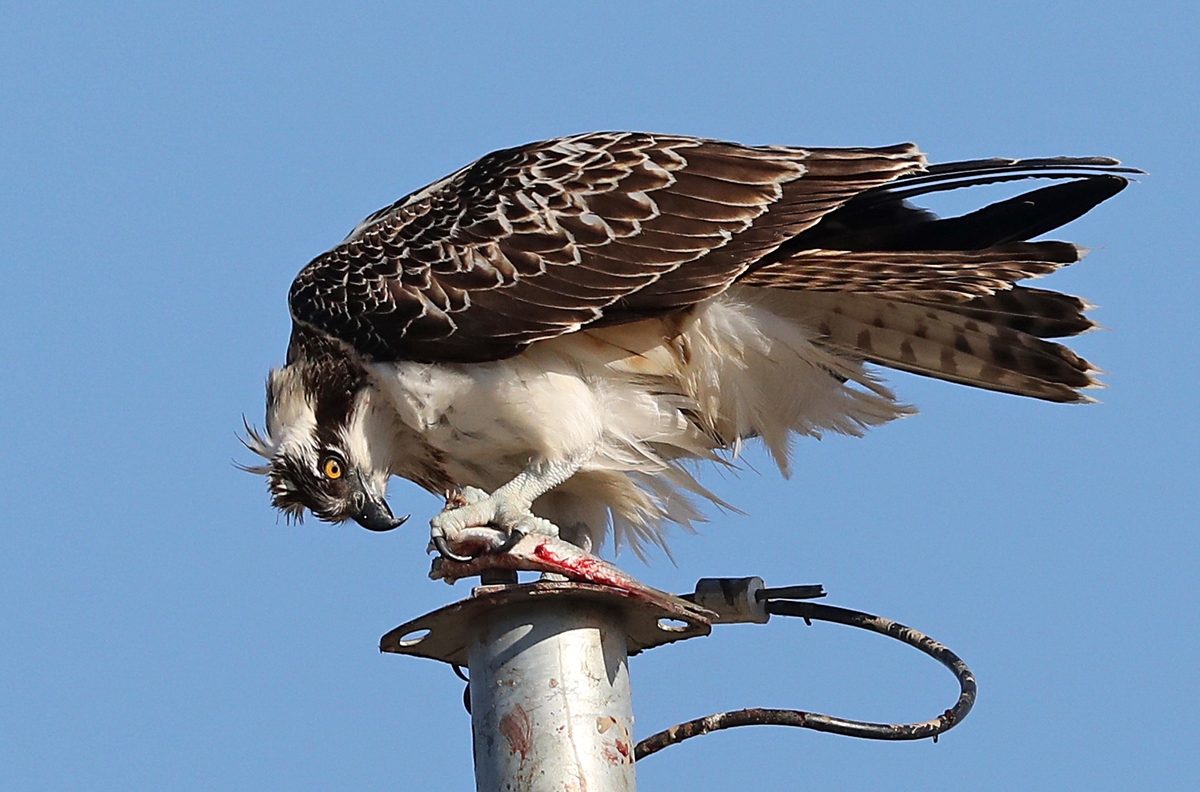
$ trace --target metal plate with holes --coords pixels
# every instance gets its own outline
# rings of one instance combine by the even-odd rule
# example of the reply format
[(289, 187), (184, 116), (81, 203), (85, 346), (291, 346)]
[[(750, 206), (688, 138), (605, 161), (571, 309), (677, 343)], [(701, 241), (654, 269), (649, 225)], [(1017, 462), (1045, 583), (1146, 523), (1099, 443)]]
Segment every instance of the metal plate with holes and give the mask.
[(650, 602), (629, 592), (605, 586), (572, 582), (538, 582), (529, 584), (486, 586), (476, 587), (469, 598), (450, 604), (391, 630), (381, 638), (380, 651), (417, 656), (465, 666), (472, 629), (476, 621), (497, 607), (549, 598), (570, 598), (606, 604), (623, 615), (630, 655), (680, 640), (708, 635), (711, 631), (710, 613), (683, 600)]

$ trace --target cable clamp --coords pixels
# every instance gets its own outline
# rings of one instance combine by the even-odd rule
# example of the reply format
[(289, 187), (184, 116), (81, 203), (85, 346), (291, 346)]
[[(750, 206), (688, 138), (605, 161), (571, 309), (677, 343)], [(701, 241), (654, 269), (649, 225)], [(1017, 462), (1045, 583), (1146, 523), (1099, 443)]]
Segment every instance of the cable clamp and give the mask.
[(826, 593), (821, 585), (803, 585), (773, 588), (768, 588), (759, 576), (739, 578), (703, 578), (698, 581), (694, 594), (683, 597), (719, 616), (713, 623), (753, 623), (766, 624), (771, 616), (766, 603), (771, 600), (804, 600), (824, 597)]

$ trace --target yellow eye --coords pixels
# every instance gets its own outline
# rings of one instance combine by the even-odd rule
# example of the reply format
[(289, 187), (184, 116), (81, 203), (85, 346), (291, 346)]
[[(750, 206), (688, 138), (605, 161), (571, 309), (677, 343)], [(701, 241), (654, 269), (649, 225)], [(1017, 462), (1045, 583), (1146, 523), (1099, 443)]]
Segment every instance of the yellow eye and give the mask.
[(323, 464), (323, 471), (327, 478), (337, 480), (343, 475), (343, 471), (341, 463), (337, 459), (331, 458), (327, 458)]

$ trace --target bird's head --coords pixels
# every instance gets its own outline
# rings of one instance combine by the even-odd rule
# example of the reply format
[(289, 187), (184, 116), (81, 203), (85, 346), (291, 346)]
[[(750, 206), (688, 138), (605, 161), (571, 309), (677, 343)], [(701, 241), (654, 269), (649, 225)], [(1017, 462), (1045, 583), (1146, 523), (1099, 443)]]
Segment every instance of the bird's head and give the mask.
[(323, 521), (338, 523), (352, 519), (371, 531), (390, 531), (408, 518), (394, 518), (385, 498), (390, 470), (384, 461), (384, 447), (370, 402), (372, 389), (365, 374), (337, 361), (297, 362), (271, 372), (267, 384), (266, 433), (261, 433), (246, 424), (245, 446), (265, 459), (265, 464), (243, 468), (266, 476), (273, 505), (285, 513), (289, 519), (302, 520), (306, 509)]

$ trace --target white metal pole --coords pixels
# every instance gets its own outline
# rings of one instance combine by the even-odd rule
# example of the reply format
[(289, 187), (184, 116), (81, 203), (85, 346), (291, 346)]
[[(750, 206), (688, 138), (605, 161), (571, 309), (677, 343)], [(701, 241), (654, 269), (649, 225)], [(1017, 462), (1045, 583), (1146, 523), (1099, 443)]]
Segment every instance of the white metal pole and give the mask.
[(566, 790), (597, 792), (634, 792), (636, 785), (633, 750), (631, 690), (628, 672), (626, 631), (620, 611), (572, 597), (549, 597), (540, 601), (511, 603), (489, 610), (486, 619), (477, 620), (468, 651), (477, 792), (559, 792)]

